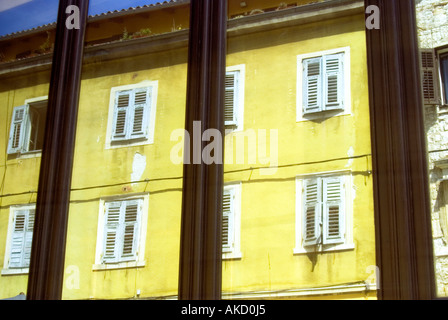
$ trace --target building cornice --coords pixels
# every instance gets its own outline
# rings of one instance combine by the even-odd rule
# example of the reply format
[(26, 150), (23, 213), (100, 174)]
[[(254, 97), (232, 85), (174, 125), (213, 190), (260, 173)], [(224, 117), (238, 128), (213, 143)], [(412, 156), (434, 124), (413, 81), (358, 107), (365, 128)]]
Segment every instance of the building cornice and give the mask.
[[(277, 11), (269, 12), (228, 20), (228, 37), (230, 38), (253, 33), (257, 33), (275, 29), (296, 26), (316, 22), (356, 15), (364, 14), (364, 2), (359, 0), (333, 0), (335, 1), (320, 2)], [(84, 51), (84, 64), (107, 61), (175, 49), (186, 48), (188, 44), (189, 30), (185, 29), (168, 33), (141, 38), (99, 44), (86, 47)], [(5, 78), (50, 70), (52, 61), (52, 52), (33, 57), (0, 64), (0, 79)]]

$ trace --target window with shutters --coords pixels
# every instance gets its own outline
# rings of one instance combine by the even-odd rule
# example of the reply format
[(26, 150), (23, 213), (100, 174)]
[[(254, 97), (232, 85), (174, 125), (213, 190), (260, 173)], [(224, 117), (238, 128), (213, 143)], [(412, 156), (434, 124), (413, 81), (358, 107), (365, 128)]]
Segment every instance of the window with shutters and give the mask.
[(30, 262), (31, 250), (33, 234), (35, 211), (35, 205), (26, 205), (22, 206), (15, 206), (11, 207), (10, 220), (7, 239), (7, 247), (5, 253), (4, 267), (1, 274), (19, 274), (28, 273), (28, 270)]
[(442, 49), (420, 49), (421, 65), (422, 93), (425, 105), (448, 105), (448, 51), (447, 47)]
[(100, 215), (98, 227), (97, 253), (94, 269), (120, 268), (127, 267), (144, 266), (144, 251), (146, 232), (146, 225), (148, 205), (148, 195), (142, 197), (140, 196), (123, 199), (113, 199), (102, 201), (100, 207)]
[(44, 134), (48, 101), (46, 97), (40, 98), (26, 100), (24, 106), (18, 106), (13, 109), (9, 136), (7, 154), (24, 154), (39, 151), (41, 151), (43, 146)]
[(331, 50), (315, 53), (298, 55), (297, 101), (297, 121), (320, 119), (324, 117), (331, 117), (346, 114), (350, 114), (350, 57), (350, 49), (348, 47), (344, 48)]
[(228, 184), (224, 186), (223, 197), (223, 206), (222, 229), (222, 245), (223, 259), (234, 259), (241, 258), (240, 241), (240, 232), (241, 210), (241, 183), (234, 183), (232, 184)]
[(245, 65), (237, 65), (237, 66), (226, 67), (225, 90), (225, 125), (226, 131), (239, 131), (243, 130), (244, 112), (244, 91), (245, 69)]
[(353, 243), (351, 229), (352, 214), (351, 195), (351, 177), (349, 173), (329, 173), (331, 174), (314, 175), (298, 177), (296, 182), (297, 186), (296, 205), (296, 245), (293, 253), (304, 253), (312, 251), (321, 251), (351, 249), (353, 248)]
[(116, 87), (112, 88), (111, 92), (109, 112), (108, 133), (106, 141), (106, 148), (110, 148), (134, 145), (139, 145), (153, 143), (154, 138), (157, 92), (158, 85), (157, 81), (146, 81), (136, 85), (131, 85)]

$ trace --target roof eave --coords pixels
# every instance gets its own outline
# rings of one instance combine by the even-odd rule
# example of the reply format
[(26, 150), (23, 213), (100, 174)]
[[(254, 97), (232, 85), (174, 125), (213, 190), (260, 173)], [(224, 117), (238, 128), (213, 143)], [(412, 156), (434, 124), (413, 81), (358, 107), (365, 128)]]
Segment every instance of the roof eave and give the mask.
[[(89, 15), (87, 23), (91, 23), (113, 18), (121, 17), (130, 15), (150, 12), (162, 9), (170, 8), (188, 4), (191, 0), (171, 0), (169, 1), (165, 1), (154, 4), (142, 6), (135, 7), (131, 7), (127, 9), (117, 10), (95, 15)], [(44, 25), (26, 30), (16, 32), (2, 36), (0, 36), (0, 42), (25, 37), (55, 29), (57, 23), (55, 22)]]

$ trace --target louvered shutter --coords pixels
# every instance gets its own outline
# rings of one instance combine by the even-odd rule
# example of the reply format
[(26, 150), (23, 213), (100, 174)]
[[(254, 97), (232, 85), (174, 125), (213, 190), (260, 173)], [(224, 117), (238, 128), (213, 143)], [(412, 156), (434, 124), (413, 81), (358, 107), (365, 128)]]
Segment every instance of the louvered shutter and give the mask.
[(222, 230), (222, 252), (227, 253), (232, 252), (234, 248), (234, 199), (235, 195), (233, 189), (225, 189), (223, 195), (223, 207)]
[(435, 51), (432, 49), (422, 49), (420, 53), (421, 53), (421, 68), (422, 66), (421, 75), (424, 104), (440, 104), (440, 98), (438, 80), (438, 71)]
[(233, 71), (231, 72), (227, 72), (225, 78), (225, 105), (224, 110), (225, 126), (236, 126), (237, 124), (238, 95), (238, 83), (239, 71)]
[(120, 141), (128, 139), (127, 134), (129, 125), (129, 121), (131, 105), (132, 101), (131, 100), (131, 95), (132, 91), (123, 91), (116, 94), (116, 98), (114, 112), (114, 121), (112, 137), (112, 141)]
[(34, 221), (34, 208), (29, 210), (17, 210), (14, 215), (13, 228), (9, 261), (9, 268), (24, 268), (29, 267), (30, 258), (31, 250), (31, 245), (33, 233)]
[(344, 108), (343, 94), (344, 90), (343, 67), (343, 52), (338, 54), (328, 55), (323, 57), (323, 64), (325, 69), (324, 76), (324, 86), (325, 106), (325, 110), (335, 110)]
[(136, 260), (137, 248), (139, 213), (141, 210), (141, 204), (139, 200), (133, 200), (131, 201), (126, 201), (123, 203), (124, 207), (124, 214), (122, 244), (121, 257), (121, 261)]
[(8, 154), (12, 154), (21, 152), (25, 152), (25, 140), (27, 132), (29, 125), (29, 119), (28, 115), (29, 111), (29, 105), (25, 105), (23, 106), (15, 107), (13, 111), (12, 121), (10, 129), (10, 134), (8, 144)]
[(147, 119), (150, 112), (150, 104), (149, 89), (147, 88), (133, 90), (133, 108), (132, 127), (131, 138), (134, 139), (139, 138), (143, 138), (147, 137), (148, 131)]
[(118, 262), (119, 255), (118, 250), (120, 239), (120, 226), (121, 206), (121, 202), (110, 202), (106, 204), (106, 215), (104, 237), (103, 242), (104, 246), (102, 259), (104, 263), (111, 263)]
[(323, 244), (335, 244), (344, 243), (345, 232), (344, 213), (344, 192), (343, 179), (340, 177), (330, 177), (326, 178), (323, 178), (322, 189), (323, 187)]
[(321, 209), (322, 203), (320, 183), (320, 179), (308, 179), (303, 181), (303, 228), (302, 232), (303, 236), (303, 246), (308, 246), (315, 245), (318, 243), (321, 233)]
[(24, 266), (29, 268), (30, 262), (32, 245), (33, 235), (35, 216), (35, 209), (29, 209), (28, 212), (26, 231), (25, 235), (24, 252)]
[(322, 58), (320, 57), (318, 58), (308, 59), (303, 61), (303, 113), (308, 114), (322, 111)]
[(142, 208), (142, 202), (141, 198), (136, 200), (119, 201), (106, 203), (106, 216), (104, 238), (104, 244), (103, 263), (115, 263), (136, 260), (137, 254), (140, 215)]

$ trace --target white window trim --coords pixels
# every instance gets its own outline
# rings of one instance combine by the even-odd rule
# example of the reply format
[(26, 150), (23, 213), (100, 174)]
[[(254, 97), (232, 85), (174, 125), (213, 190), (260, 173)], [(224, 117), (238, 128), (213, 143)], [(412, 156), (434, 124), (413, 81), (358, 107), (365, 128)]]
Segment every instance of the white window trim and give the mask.
[[(310, 53), (297, 55), (297, 81), (296, 112), (296, 122), (309, 121), (330, 117), (340, 116), (341, 115), (351, 115), (351, 90), (350, 69), (351, 65), (350, 52), (350, 46), (334, 49)], [(303, 60), (305, 59), (314, 58), (338, 53), (344, 53), (344, 110), (326, 111), (320, 112), (313, 114), (303, 115)]]
[[(42, 151), (43, 150), (34, 150), (32, 151), (23, 152), (17, 153), (13, 153), (10, 155), (16, 155), (22, 159), (32, 158), (41, 157)], [(31, 104), (48, 100), (48, 95), (44, 95), (46, 96), (42, 96), (26, 99), (25, 98), (24, 105), (29, 105)], [(12, 118), (9, 124), (10, 125), (10, 129), (11, 131), (12, 120)]]
[(10, 208), (10, 213), (8, 222), (8, 226), (5, 255), (4, 260), (4, 264), (3, 268), (1, 272), (2, 275), (12, 275), (29, 274), (29, 267), (23, 268), (9, 268), (9, 262), (11, 250), (12, 240), (12, 235), (14, 231), (14, 216), (16, 211), (20, 210), (24, 210), (35, 209), (35, 204), (26, 204), (24, 205), (12, 205)]
[[(149, 196), (148, 192), (143, 194), (135, 194), (131, 196), (125, 196), (105, 197), (100, 200), (97, 235), (97, 239), (95, 259), (95, 263), (92, 269), (95, 270), (106, 270), (128, 268), (142, 267), (145, 266), (145, 250), (146, 244), (147, 226), (149, 207)], [(137, 254), (137, 260), (110, 264), (102, 263), (103, 248), (104, 242), (104, 227), (106, 215), (105, 211), (106, 202), (134, 200), (135, 199), (143, 199), (143, 205), (140, 220)]]
[[(339, 171), (325, 172), (302, 175), (296, 177), (296, 217), (295, 246), (293, 250), (293, 254), (304, 254), (312, 252), (326, 252), (346, 250), (351, 250), (355, 248), (353, 238), (353, 197), (354, 193), (352, 189), (353, 187), (353, 178), (350, 171), (344, 170)], [(303, 200), (302, 196), (303, 182), (306, 179), (318, 177), (331, 177), (334, 176), (343, 177), (345, 186), (345, 210), (344, 214), (345, 220), (345, 242), (342, 244), (330, 244), (324, 245), (320, 244), (316, 246), (306, 247), (303, 246), (303, 227), (302, 229), (303, 221)]]
[[(110, 96), (109, 101), (109, 107), (106, 138), (105, 149), (112, 149), (119, 148), (152, 144), (154, 143), (154, 137), (157, 109), (158, 81), (151, 81), (148, 80), (135, 84), (119, 86), (111, 88)], [(121, 143), (112, 144), (112, 136), (114, 121), (115, 100), (117, 92), (135, 89), (145, 88), (146, 87), (151, 87), (151, 107), (149, 117), (149, 129), (148, 138), (146, 139), (135, 141), (126, 141), (126, 140)]]
[(235, 197), (234, 202), (234, 221), (233, 229), (234, 247), (233, 251), (229, 252), (223, 252), (222, 257), (225, 260), (238, 259), (242, 258), (241, 247), (241, 204), (242, 182), (233, 182), (224, 184), (224, 190), (233, 189)]
[(237, 132), (244, 130), (244, 112), (245, 90), (245, 64), (230, 66), (226, 68), (226, 73), (228, 72), (239, 71), (238, 88), (238, 96), (237, 115), (236, 113), (237, 119), (237, 125), (232, 127), (226, 127), (225, 129), (226, 133)]
[(441, 104), (446, 106), (447, 104), (448, 106), (448, 101), (445, 101), (444, 88), (444, 86), (442, 76), (442, 72), (441, 65), (440, 56), (448, 53), (448, 47), (438, 50), (436, 50), (437, 58), (437, 62), (436, 60), (437, 65), (437, 69), (440, 92)]

